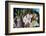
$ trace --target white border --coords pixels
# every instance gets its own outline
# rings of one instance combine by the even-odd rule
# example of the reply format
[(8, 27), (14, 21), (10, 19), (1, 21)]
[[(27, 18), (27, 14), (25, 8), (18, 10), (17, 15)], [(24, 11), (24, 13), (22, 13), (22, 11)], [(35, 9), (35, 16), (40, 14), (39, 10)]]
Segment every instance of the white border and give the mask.
[[(9, 3), (9, 33), (13, 33), (17, 32), (15, 33), (20, 32), (30, 32), (35, 31), (33, 32), (38, 31), (43, 31), (43, 6), (42, 5), (38, 5), (34, 4), (36, 5), (32, 4), (34, 5), (30, 4), (26, 4), (16, 3), (15, 4), (13, 3)], [(13, 8), (39, 8), (41, 10), (39, 11), (40, 17), (40, 27), (33, 28), (29, 27), (31, 28), (13, 28)]]

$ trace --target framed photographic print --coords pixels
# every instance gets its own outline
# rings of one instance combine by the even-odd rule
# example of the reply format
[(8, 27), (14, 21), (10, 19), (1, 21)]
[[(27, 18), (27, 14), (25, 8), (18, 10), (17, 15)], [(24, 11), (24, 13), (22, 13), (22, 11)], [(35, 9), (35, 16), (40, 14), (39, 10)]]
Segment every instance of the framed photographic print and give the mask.
[(14, 1), (6, 1), (5, 4), (5, 34), (8, 35), (23, 34), (36, 33), (44, 33), (45, 31), (45, 4), (43, 3), (31, 2), (26, 2)]

